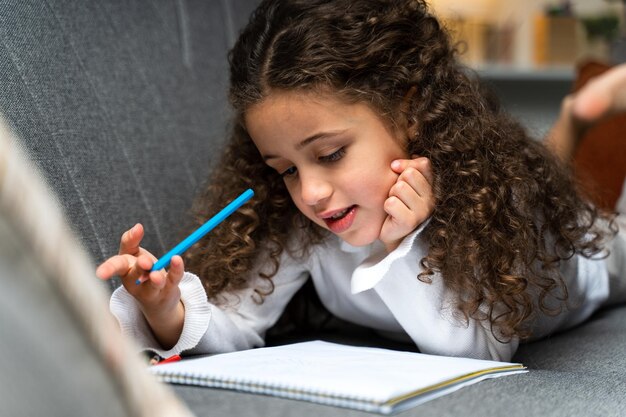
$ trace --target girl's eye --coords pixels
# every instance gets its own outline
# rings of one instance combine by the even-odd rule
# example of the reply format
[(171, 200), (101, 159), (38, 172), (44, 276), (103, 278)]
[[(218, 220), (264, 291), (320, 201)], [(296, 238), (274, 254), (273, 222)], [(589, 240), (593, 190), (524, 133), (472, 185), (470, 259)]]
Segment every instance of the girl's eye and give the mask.
[[(319, 161), (325, 163), (330, 163), (335, 162), (339, 160), (344, 156), (346, 152), (344, 146), (336, 151), (328, 155), (324, 155), (317, 158)], [(297, 168), (294, 166), (292, 166), (280, 173), (281, 177), (286, 178), (284, 177), (289, 177), (294, 176), (297, 172)]]
[(340, 160), (345, 154), (345, 148), (343, 147), (328, 155), (322, 156), (318, 159), (322, 162), (334, 162)]
[(287, 170), (283, 171), (280, 175), (283, 177), (285, 177), (293, 175), (296, 173), (297, 169), (295, 166), (291, 166), (293, 167), (289, 167)]

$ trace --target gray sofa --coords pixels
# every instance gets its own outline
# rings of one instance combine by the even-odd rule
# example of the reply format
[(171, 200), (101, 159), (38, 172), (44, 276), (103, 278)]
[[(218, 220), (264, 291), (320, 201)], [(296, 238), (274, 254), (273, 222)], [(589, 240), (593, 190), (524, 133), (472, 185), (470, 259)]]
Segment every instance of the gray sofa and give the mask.
[[(103, 0), (48, 0), (0, 0), (0, 111), (19, 138), (19, 145), (42, 172), (64, 210), (67, 222), (81, 240), (94, 265), (116, 252), (120, 233), (137, 222), (142, 222), (147, 230), (144, 245), (155, 253), (163, 253), (178, 241), (187, 226), (187, 212), (195, 193), (199, 190), (228, 127), (229, 113), (226, 98), (228, 75), (226, 54), (255, 4), (256, 0)], [(402, 413), (417, 416), (495, 415), (610, 416), (626, 415), (626, 307), (603, 310), (580, 327), (522, 347), (514, 359), (530, 367), (528, 373), (480, 383)], [(354, 411), (268, 397), (187, 386), (173, 386), (174, 392), (197, 416), (310, 415), (349, 416), (367, 414)], [(304, 334), (272, 333), (271, 343), (306, 338), (323, 338), (361, 344), (411, 348), (380, 339), (368, 331), (332, 319)], [(49, 349), (63, 349), (63, 343), (73, 343), (60, 328), (45, 337), (54, 338)], [(12, 382), (0, 378), (3, 391)], [(111, 291), (116, 282), (99, 284)], [(47, 415), (71, 415), (62, 412)]]

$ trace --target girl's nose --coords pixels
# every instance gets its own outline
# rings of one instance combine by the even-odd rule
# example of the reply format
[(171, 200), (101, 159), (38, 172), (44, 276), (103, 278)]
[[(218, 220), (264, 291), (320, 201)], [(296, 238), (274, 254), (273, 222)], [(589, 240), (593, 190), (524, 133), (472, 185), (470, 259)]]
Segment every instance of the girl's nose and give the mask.
[(325, 200), (331, 196), (333, 188), (331, 184), (327, 181), (319, 178), (303, 178), (301, 174), (301, 197), (303, 202), (307, 205), (314, 206)]

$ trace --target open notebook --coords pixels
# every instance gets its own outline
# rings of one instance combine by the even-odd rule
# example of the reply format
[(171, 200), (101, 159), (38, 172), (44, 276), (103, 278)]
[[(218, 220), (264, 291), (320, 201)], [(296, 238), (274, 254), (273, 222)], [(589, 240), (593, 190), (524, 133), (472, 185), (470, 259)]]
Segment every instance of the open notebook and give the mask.
[(268, 395), (386, 414), (398, 412), (451, 392), (484, 379), (525, 372), (526, 368), (520, 364), (440, 356), (365, 347), (356, 347), (320, 341), (314, 341), (200, 357), (151, 367), (151, 371), (165, 382), (219, 388)]

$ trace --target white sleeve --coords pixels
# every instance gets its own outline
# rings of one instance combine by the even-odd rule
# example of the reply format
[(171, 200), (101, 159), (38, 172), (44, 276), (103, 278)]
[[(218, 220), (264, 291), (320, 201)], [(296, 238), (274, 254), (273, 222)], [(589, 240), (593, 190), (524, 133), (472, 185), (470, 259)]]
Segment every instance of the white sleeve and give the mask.
[(277, 321), (289, 300), (308, 278), (307, 267), (287, 255), (283, 255), (278, 273), (272, 278), (274, 290), (260, 305), (254, 290), (258, 285), (265, 290), (268, 286), (267, 281), (259, 277), (253, 280), (248, 288), (222, 297), (224, 301), (218, 306), (208, 301), (206, 293), (200, 279), (193, 274), (186, 272), (180, 284), (181, 298), (185, 308), (185, 320), (181, 337), (174, 347), (165, 351), (155, 338), (136, 301), (123, 287), (117, 288), (110, 299), (110, 309), (120, 324), (123, 333), (134, 338), (142, 349), (153, 351), (163, 358), (183, 352), (198, 354), (203, 353), (216, 353), (246, 349), (264, 345), (265, 331)]
[(162, 357), (168, 357), (193, 348), (208, 326), (211, 315), (212, 306), (207, 302), (206, 294), (199, 278), (193, 274), (185, 272), (179, 286), (181, 293), (181, 299), (185, 308), (185, 320), (181, 337), (175, 346), (168, 350), (163, 350), (154, 336), (142, 312), (136, 299), (122, 286), (115, 290), (110, 300), (110, 310), (119, 322), (123, 333), (133, 338), (143, 350), (150, 350)]
[(421, 269), (418, 262), (427, 254), (427, 244), (420, 236), (425, 224), (404, 239), (397, 249), (388, 254), (375, 254), (363, 262), (355, 271), (352, 278), (354, 293), (373, 288), (385, 303), (399, 323), (423, 353), (451, 356), (459, 356), (504, 361), (509, 361), (517, 349), (519, 341), (515, 339), (507, 343), (501, 343), (493, 336), (488, 324), (471, 319), (467, 322), (456, 317), (453, 303), (446, 294), (442, 278), (438, 273), (431, 277), (432, 284), (422, 282), (416, 278)]

